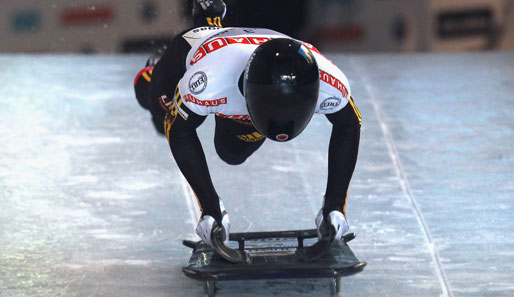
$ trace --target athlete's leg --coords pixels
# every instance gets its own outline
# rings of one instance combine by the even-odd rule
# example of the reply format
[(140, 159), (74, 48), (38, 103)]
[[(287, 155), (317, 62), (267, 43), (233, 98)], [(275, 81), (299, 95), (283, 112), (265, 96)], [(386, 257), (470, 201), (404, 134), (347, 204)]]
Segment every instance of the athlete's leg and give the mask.
[(250, 121), (240, 121), (216, 116), (215, 118), (216, 124), (214, 142), (216, 150), (222, 160), (231, 165), (241, 164), (264, 143), (265, 137), (259, 133), (251, 123)]
[(186, 70), (185, 61), (188, 52), (191, 48), (190, 44), (181, 36), (190, 30), (186, 30), (175, 37), (167, 48), (162, 57), (154, 55), (149, 58), (145, 67), (137, 75), (134, 82), (136, 97), (140, 105), (144, 108), (151, 111), (152, 115), (152, 121), (158, 132), (164, 133), (163, 123), (166, 112), (167, 112), (166, 99), (160, 100), (164, 94), (167, 98), (172, 98), (176, 87)]
[[(193, 29), (189, 29), (182, 32), (176, 36), (161, 57), (157, 56), (150, 57), (147, 62), (146, 67), (139, 72), (134, 82), (136, 97), (139, 103), (143, 108), (148, 109), (152, 112), (154, 124), (163, 122), (167, 109), (160, 98), (164, 95), (172, 99), (176, 86), (186, 70), (185, 61), (187, 55), (192, 45), (182, 37), (182, 36)], [(210, 26), (221, 27), (221, 21), (224, 17), (226, 12), (226, 4), (221, 0), (193, 0), (193, 15), (196, 26)], [(200, 32), (196, 37), (201, 38), (204, 33)]]
[[(184, 61), (191, 46), (182, 36), (191, 29), (184, 31), (176, 36), (164, 53), (164, 55), (155, 55), (149, 58), (145, 67), (137, 75), (134, 81), (135, 92), (138, 102), (143, 108), (151, 110), (154, 115), (158, 120), (162, 120), (165, 114), (158, 108), (160, 104), (155, 99), (163, 94), (167, 94), (171, 98), (178, 82), (186, 70)], [(208, 26), (221, 27), (221, 21), (224, 17), (226, 13), (226, 4), (221, 0), (193, 0), (193, 13), (194, 21), (196, 26)], [(154, 70), (157, 72), (158, 76), (152, 81)], [(199, 34), (198, 38), (202, 37)]]
[(149, 111), (149, 103), (150, 89), (151, 79), (154, 67), (156, 63), (155, 59), (152, 55), (147, 61), (146, 65), (143, 69), (139, 71), (134, 80), (134, 87), (136, 99), (137, 99), (140, 106)]
[(174, 95), (178, 83), (186, 71), (185, 60), (188, 53), (191, 48), (190, 44), (182, 37), (188, 30), (186, 30), (175, 37), (159, 61), (155, 66), (153, 70), (150, 93), (149, 100), (149, 108), (154, 118), (163, 123), (169, 104)]

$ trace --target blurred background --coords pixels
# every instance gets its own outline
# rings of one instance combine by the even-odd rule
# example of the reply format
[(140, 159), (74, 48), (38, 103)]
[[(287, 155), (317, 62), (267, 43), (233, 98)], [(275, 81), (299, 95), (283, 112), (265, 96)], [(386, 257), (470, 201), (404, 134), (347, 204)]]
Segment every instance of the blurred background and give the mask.
[[(243, 26), (271, 28), (312, 43), (326, 52), (381, 52), (514, 50), (514, 0), (257, 0), (225, 0), (229, 10), (223, 26)], [(0, 4), (0, 53), (141, 53), (151, 51), (168, 43), (173, 36), (192, 26), (191, 12), (192, 8), (191, 0), (2, 0)]]

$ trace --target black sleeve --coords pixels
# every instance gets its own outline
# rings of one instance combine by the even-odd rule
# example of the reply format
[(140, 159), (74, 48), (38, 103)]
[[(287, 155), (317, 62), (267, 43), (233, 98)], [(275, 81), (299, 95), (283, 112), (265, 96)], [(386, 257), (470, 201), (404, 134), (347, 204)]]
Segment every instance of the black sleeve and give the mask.
[(360, 114), (353, 101), (352, 97), (349, 103), (341, 110), (333, 114), (326, 115), (328, 119), (333, 125), (329, 146), (328, 167), (328, 178), (323, 211), (325, 217), (331, 210), (337, 210), (342, 211), (346, 216), (346, 204), (348, 187), (354, 171), (357, 159), (360, 136)]
[(202, 146), (195, 129), (203, 123), (206, 117), (197, 115), (191, 111), (184, 105), (177, 89), (177, 84), (186, 71), (186, 57), (191, 47), (182, 36), (187, 30), (175, 37), (153, 70), (149, 103), (155, 124), (161, 123), (168, 140), (172, 154), (180, 170), (192, 188), (199, 201), (202, 215), (212, 215), (221, 225), (221, 214), (218, 196), (213, 186)]
[(219, 197), (212, 182), (203, 149), (195, 129), (202, 124), (206, 117), (197, 115), (188, 109), (182, 102), (179, 94), (178, 98), (174, 105), (166, 116), (164, 127), (173, 156), (179, 168), (193, 190), (198, 200), (203, 215), (210, 215), (221, 224), (222, 215), (219, 205)]

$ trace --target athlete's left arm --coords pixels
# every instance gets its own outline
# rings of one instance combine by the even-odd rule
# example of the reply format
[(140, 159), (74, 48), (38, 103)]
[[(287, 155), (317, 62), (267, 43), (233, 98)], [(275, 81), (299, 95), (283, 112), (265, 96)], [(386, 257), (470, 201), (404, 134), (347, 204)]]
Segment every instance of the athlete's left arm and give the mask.
[(323, 209), (323, 213), (325, 217), (330, 211), (336, 210), (341, 211), (346, 215), (346, 203), (348, 187), (353, 174), (357, 159), (360, 138), (361, 116), (353, 101), (351, 96), (350, 100), (344, 108), (337, 112), (332, 114), (327, 114), (326, 116), (333, 126), (329, 145), (328, 168), (328, 178)]

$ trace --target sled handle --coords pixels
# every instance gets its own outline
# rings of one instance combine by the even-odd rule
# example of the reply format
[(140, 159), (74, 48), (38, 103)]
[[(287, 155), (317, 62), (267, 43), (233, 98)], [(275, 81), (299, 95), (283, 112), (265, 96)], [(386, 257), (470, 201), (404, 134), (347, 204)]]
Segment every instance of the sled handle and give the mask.
[(211, 242), (213, 247), (218, 253), (221, 256), (226, 260), (233, 263), (240, 264), (250, 264), (250, 259), (244, 249), (235, 250), (225, 246), (224, 241), (226, 235), (224, 227), (217, 224), (213, 229), (211, 235)]
[(324, 254), (330, 250), (330, 247), (335, 237), (336, 232), (334, 227), (330, 224), (321, 223), (323, 224), (320, 227), (322, 237), (316, 243), (311, 246), (305, 247), (299, 242), (299, 246), (295, 254), (296, 258), (301, 262), (312, 262), (317, 260), (321, 258)]

